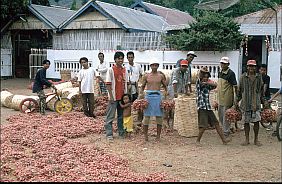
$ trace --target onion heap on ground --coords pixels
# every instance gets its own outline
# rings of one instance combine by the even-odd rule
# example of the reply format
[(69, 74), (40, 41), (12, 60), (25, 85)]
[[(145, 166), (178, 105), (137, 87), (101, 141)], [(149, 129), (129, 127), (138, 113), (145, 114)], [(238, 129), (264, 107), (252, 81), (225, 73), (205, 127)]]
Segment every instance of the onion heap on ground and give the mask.
[(104, 116), (106, 115), (106, 111), (108, 104), (108, 96), (98, 96), (95, 100), (95, 109), (94, 111), (96, 116)]
[(104, 133), (104, 120), (100, 117), (94, 119), (87, 117), (81, 112), (74, 112), (59, 116), (56, 112), (42, 117), (39, 113), (31, 114), (19, 114), (9, 117), (9, 124), (1, 126), (1, 151), (0, 182), (20, 181), (29, 182), (33, 181), (42, 182), (95, 181), (105, 182), (118, 181), (128, 182), (139, 181), (169, 181), (164, 173), (157, 173), (143, 174), (137, 173), (131, 170), (128, 160), (122, 159), (119, 155), (113, 154), (95, 146), (95, 144), (83, 144), (74, 138), (81, 138), (94, 133)]

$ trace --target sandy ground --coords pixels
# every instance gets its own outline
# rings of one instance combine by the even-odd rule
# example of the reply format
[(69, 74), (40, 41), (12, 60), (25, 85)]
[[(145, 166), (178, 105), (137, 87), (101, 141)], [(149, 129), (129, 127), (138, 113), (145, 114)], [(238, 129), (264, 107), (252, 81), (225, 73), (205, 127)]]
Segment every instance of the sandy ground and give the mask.
[[(176, 132), (163, 134), (161, 142), (154, 142), (156, 132), (151, 133), (148, 143), (144, 144), (142, 134), (135, 134), (131, 140), (125, 139), (117, 139), (116, 136), (112, 143), (108, 142), (103, 135), (94, 134), (77, 140), (86, 144), (94, 144), (110, 152), (116, 153), (130, 161), (130, 166), (134, 171), (143, 173), (158, 172), (163, 172), (167, 173), (169, 177), (182, 181), (242, 181), (281, 182), (281, 142), (278, 142), (277, 138), (271, 136), (272, 131), (268, 131), (261, 127), (259, 133), (259, 137), (263, 146), (259, 147), (255, 146), (252, 141), (249, 146), (244, 147), (240, 145), (244, 139), (244, 135), (243, 131), (232, 134), (232, 141), (227, 145), (222, 145), (220, 139), (215, 130), (207, 130), (203, 136), (202, 141), (202, 147), (195, 146), (196, 137), (190, 138), (181, 137)], [(8, 88), (11, 92), (15, 94), (32, 95), (31, 90), (26, 88), (30, 82), (28, 79), (8, 79), (6, 80), (1, 80), (1, 89)], [(7, 123), (6, 118), (11, 115), (21, 113), (1, 106), (1, 124)], [(253, 132), (251, 128), (250, 138), (253, 140)], [(167, 168), (166, 164), (172, 166)]]

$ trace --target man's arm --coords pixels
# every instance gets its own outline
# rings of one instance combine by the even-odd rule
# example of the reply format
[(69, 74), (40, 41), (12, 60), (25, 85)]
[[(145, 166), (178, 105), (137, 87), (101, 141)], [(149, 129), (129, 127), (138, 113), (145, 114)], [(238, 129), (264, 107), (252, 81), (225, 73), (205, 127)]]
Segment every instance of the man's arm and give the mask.
[(139, 94), (140, 99), (143, 99), (144, 97), (144, 93), (145, 87), (147, 83), (147, 74), (143, 76), (143, 78), (141, 86), (139, 93), (140, 95)]

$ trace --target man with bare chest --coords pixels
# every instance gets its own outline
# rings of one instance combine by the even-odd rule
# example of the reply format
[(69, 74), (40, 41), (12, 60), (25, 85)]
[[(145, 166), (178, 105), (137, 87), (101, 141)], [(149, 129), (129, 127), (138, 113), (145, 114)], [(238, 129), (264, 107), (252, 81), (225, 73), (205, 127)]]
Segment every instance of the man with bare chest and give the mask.
[(144, 96), (144, 91), (146, 86), (146, 94), (145, 98), (149, 103), (148, 107), (144, 110), (143, 128), (144, 130), (145, 141), (148, 141), (148, 130), (150, 119), (150, 117), (156, 117), (157, 127), (157, 136), (156, 140), (159, 141), (162, 127), (163, 116), (163, 112), (161, 108), (161, 104), (162, 96), (160, 89), (162, 84), (165, 90), (165, 93), (167, 93), (167, 87), (165, 81), (166, 81), (165, 76), (161, 73), (157, 71), (157, 70), (159, 66), (158, 60), (157, 62), (156, 59), (152, 59), (150, 63), (151, 71), (152, 69), (151, 73), (146, 74), (143, 81), (140, 91), (141, 96)]

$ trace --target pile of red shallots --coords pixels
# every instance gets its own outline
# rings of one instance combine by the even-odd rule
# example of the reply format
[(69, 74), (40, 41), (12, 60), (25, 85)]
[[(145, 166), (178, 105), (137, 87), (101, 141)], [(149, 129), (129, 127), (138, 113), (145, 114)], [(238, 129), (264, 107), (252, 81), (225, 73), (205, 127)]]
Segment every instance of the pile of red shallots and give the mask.
[(272, 122), (276, 121), (276, 111), (272, 109), (265, 109), (260, 113), (261, 117), (261, 121), (264, 122)]
[(146, 99), (138, 99), (134, 101), (132, 105), (133, 110), (137, 111), (141, 110), (141, 111), (147, 108), (149, 103)]
[(161, 108), (165, 110), (165, 111), (169, 111), (174, 110), (175, 106), (175, 104), (174, 100), (162, 100), (161, 104)]
[(226, 110), (225, 115), (226, 120), (231, 123), (236, 123), (236, 122), (241, 120), (242, 118), (242, 113), (238, 110), (237, 110), (234, 108), (230, 108)]
[(104, 116), (106, 115), (106, 111), (108, 104), (108, 96), (100, 96), (96, 98), (95, 101), (95, 111), (94, 111), (96, 116)]
[(57, 182), (73, 182), (84, 181), (110, 182), (117, 181), (121, 182), (148, 181), (152, 182), (169, 181), (164, 173), (141, 174), (133, 172), (130, 168), (128, 160), (122, 159), (119, 156), (97, 147), (93, 144), (84, 144), (79, 142), (76, 138), (80, 138), (92, 133), (98, 133), (103, 132), (104, 122), (100, 117), (94, 119), (87, 117), (81, 112), (74, 112), (63, 115), (53, 113), (42, 117), (39, 113), (33, 114), (19, 114), (12, 116), (8, 119), (9, 124), (1, 126), (1, 164), (0, 168), (1, 182)]

